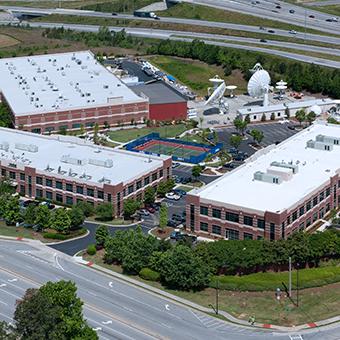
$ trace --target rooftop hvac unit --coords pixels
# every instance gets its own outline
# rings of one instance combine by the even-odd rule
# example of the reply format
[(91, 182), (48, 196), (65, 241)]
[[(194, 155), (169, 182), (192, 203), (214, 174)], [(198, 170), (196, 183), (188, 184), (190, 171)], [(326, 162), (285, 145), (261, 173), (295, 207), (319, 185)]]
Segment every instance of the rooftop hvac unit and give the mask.
[(113, 160), (111, 159), (107, 159), (104, 161), (105, 160), (93, 159), (89, 159), (89, 164), (91, 164), (104, 167), (109, 168), (113, 167)]
[(316, 141), (330, 144), (339, 145), (340, 145), (340, 139), (339, 137), (327, 136), (320, 134), (315, 137)]
[(63, 155), (61, 158), (61, 162), (71, 164), (83, 166), (86, 165), (87, 162), (86, 159), (82, 159), (74, 157), (72, 157), (69, 155)]
[(15, 144), (15, 148), (19, 150), (22, 150), (32, 152), (38, 152), (38, 146), (33, 144), (16, 143)]
[(5, 150), (7, 152), (9, 149), (9, 143), (4, 141), (0, 144), (0, 149), (3, 150)]
[(325, 143), (326, 142), (313, 141), (312, 139), (306, 142), (306, 147), (309, 148), (320, 150), (328, 151), (332, 151), (334, 146), (333, 144)]
[(253, 178), (255, 180), (269, 183), (276, 184), (281, 184), (282, 182), (282, 176), (266, 173), (265, 173), (261, 171), (258, 171), (254, 173)]
[(298, 172), (298, 166), (293, 164), (289, 164), (282, 162), (281, 163), (276, 161), (274, 161), (270, 163), (270, 166), (274, 166), (279, 167), (292, 169), (293, 170), (293, 174), (297, 174)]

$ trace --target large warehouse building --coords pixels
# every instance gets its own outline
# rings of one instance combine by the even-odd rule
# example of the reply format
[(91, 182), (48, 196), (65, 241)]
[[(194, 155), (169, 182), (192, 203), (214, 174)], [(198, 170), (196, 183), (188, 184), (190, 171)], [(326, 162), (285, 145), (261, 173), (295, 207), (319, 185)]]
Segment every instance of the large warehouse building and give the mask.
[(85, 126), (91, 126), (95, 124), (104, 125), (104, 121), (110, 124), (115, 124), (119, 121), (124, 122), (130, 122), (132, 118), (136, 121), (142, 121), (144, 117), (149, 118), (149, 102), (147, 98), (140, 97), (97, 61), (89, 50), (80, 52), (5, 59), (0, 59), (0, 100), (5, 100), (9, 107), (14, 127), (33, 132), (42, 132), (57, 131), (62, 127), (69, 129), (79, 129), (81, 124)]
[(197, 191), (188, 193), (186, 198), (187, 222), (187, 228), (193, 231), (200, 231), (222, 236), (228, 239), (242, 239), (246, 238), (257, 239), (264, 237), (270, 240), (276, 240), (281, 237), (286, 238), (292, 233), (309, 227), (324, 216), (328, 211), (337, 207), (340, 203), (340, 126), (324, 122), (316, 122), (311, 126), (278, 145), (272, 145), (256, 153), (248, 159), (246, 163)]
[(122, 211), (124, 202), (127, 198), (143, 198), (145, 189), (149, 186), (157, 187), (160, 181), (165, 181), (171, 177), (171, 156), (158, 156), (147, 155), (109, 148), (96, 146), (84, 140), (75, 137), (54, 135), (50, 136), (38, 135), (27, 132), (12, 129), (0, 128), (0, 159), (1, 175), (10, 177), (16, 186), (17, 192), (23, 192), (27, 196), (32, 197), (36, 196), (69, 204), (75, 204), (79, 201), (86, 201), (94, 205), (109, 201), (115, 206), (114, 215), (120, 215)]

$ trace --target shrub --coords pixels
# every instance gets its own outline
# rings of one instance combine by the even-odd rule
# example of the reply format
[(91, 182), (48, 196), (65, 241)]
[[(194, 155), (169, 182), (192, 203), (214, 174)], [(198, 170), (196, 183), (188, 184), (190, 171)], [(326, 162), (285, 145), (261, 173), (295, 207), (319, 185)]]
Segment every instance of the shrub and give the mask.
[(142, 278), (146, 280), (155, 281), (159, 281), (160, 279), (160, 274), (157, 272), (148, 268), (144, 268), (140, 270), (139, 275)]
[(266, 121), (266, 115), (263, 113), (261, 120), (261, 121), (265, 122), (263, 121)]
[(25, 193), (23, 192), (19, 192), (19, 196), (25, 196)]
[(88, 246), (87, 249), (87, 253), (90, 255), (95, 255), (96, 253), (96, 249), (94, 244), (92, 244)]
[(44, 202), (47, 202), (61, 206), (66, 206), (64, 207), (72, 208), (73, 206), (73, 205), (65, 203), (60, 203), (62, 202), (47, 199), (37, 196), (36, 195), (35, 200), (36, 200)]
[(64, 240), (68, 239), (85, 234), (87, 231), (87, 229), (85, 228), (81, 228), (77, 233), (68, 235), (58, 234), (49, 232), (45, 233), (44, 233), (43, 237), (47, 239), (55, 239)]
[(272, 113), (270, 117), (271, 120), (275, 120), (275, 113)]

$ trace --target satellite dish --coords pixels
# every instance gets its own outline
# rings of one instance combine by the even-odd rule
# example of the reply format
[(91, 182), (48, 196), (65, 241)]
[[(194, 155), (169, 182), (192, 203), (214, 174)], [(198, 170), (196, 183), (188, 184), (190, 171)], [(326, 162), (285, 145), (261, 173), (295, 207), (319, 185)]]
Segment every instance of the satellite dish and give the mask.
[(218, 75), (213, 76), (215, 77), (209, 79), (209, 81), (213, 83), (214, 86), (212, 87), (208, 87), (208, 96), (210, 96), (212, 92), (216, 90), (220, 84), (224, 82), (223, 78), (222, 80)]
[(313, 112), (317, 115), (315, 116), (320, 116), (322, 112), (322, 111), (321, 107), (317, 105), (313, 105), (310, 110), (313, 111), (315, 111)]
[(220, 98), (222, 98), (224, 93), (226, 89), (226, 86), (224, 82), (222, 82), (209, 98), (206, 102), (205, 105), (219, 101)]
[(253, 75), (250, 79), (248, 83), (248, 87), (247, 87), (249, 95), (256, 98), (260, 97), (263, 93), (264, 97), (263, 102), (263, 106), (268, 106), (268, 91), (269, 89), (273, 90), (273, 87), (269, 85), (270, 83), (270, 77), (267, 71), (266, 71), (262, 69), (258, 69)]
[(280, 81), (276, 83), (276, 85), (281, 86), (286, 86), (287, 84), (287, 82), (285, 82), (281, 79)]
[(230, 85), (226, 86), (226, 89), (230, 90), (230, 98), (233, 98), (233, 90), (237, 88), (237, 86), (233, 85)]

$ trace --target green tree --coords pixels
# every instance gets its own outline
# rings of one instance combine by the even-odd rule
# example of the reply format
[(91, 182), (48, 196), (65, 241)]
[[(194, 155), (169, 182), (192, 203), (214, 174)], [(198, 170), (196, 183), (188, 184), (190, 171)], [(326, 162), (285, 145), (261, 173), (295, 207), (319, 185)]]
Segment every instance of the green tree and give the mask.
[(234, 119), (233, 123), (238, 132), (239, 133), (243, 135), (245, 130), (246, 130), (248, 123), (246, 121), (242, 121), (239, 119)]
[(265, 122), (266, 120), (266, 116), (263, 112), (261, 119), (261, 121)]
[(275, 112), (271, 113), (270, 119), (273, 120), (275, 120), (275, 113), (273, 113)]
[(128, 198), (124, 203), (124, 207), (123, 210), (125, 215), (129, 217), (130, 216), (131, 216), (135, 213), (137, 209), (137, 205), (136, 201), (132, 198)]
[(91, 328), (87, 324), (86, 320), (83, 318), (82, 309), (83, 302), (76, 295), (77, 289), (74, 282), (61, 280), (61, 281), (53, 283), (54, 282), (46, 282), (48, 283), (39, 289), (39, 295), (48, 296), (51, 301), (52, 305), (59, 309), (60, 313), (61, 328), (60, 337), (55, 337), (58, 339), (91, 340), (95, 340), (99, 339), (97, 333)]
[(19, 200), (17, 196), (10, 196), (8, 200), (6, 205), (5, 216), (8, 221), (12, 223), (14, 223), (18, 221), (18, 220), (22, 218), (21, 207), (20, 208)]
[(285, 118), (288, 118), (286, 119), (290, 118), (290, 111), (288, 107), (286, 107), (285, 110)]
[(105, 254), (105, 260), (109, 263), (122, 263), (125, 252), (126, 246), (130, 239), (134, 237), (135, 232), (131, 229), (129, 232), (126, 230), (123, 231), (119, 230), (116, 231), (114, 237), (109, 237), (105, 243), (104, 242)]
[(307, 115), (306, 117), (308, 122), (309, 122), (309, 124), (310, 126), (315, 119), (316, 117), (316, 115), (314, 111), (310, 111)]
[(86, 131), (84, 127), (84, 124), (80, 124), (80, 134), (83, 135), (87, 132)]
[(201, 125), (201, 129), (202, 129), (202, 125), (204, 121), (204, 117), (199, 117), (199, 120)]
[(82, 209), (77, 206), (73, 206), (72, 209), (67, 210), (68, 215), (71, 221), (70, 231), (71, 230), (76, 230), (78, 229), (80, 225), (82, 225), (85, 219), (85, 217), (83, 214)]
[(71, 221), (68, 214), (66, 209), (62, 208), (57, 208), (52, 218), (51, 228), (61, 233), (65, 233), (69, 231), (71, 226)]
[(36, 211), (36, 215), (35, 224), (41, 228), (41, 229), (45, 229), (49, 227), (51, 218), (51, 212), (47, 205), (45, 204), (39, 204), (39, 205)]
[(105, 225), (101, 225), (95, 229), (95, 240), (97, 244), (104, 244), (106, 240), (108, 240), (110, 237), (110, 233), (108, 228), (109, 227)]
[(306, 113), (304, 109), (303, 107), (303, 109), (296, 111), (295, 116), (295, 117), (300, 123), (301, 125), (302, 121), (304, 121), (306, 118)]
[(67, 130), (65, 126), (60, 126), (59, 129), (58, 134), (62, 135), (66, 135), (67, 134)]
[(155, 200), (155, 191), (153, 187), (152, 186), (148, 186), (145, 191), (144, 194), (144, 201), (147, 203), (153, 203)]
[(252, 129), (251, 134), (249, 134), (253, 137), (254, 141), (255, 141), (259, 144), (261, 143), (264, 137), (264, 135), (262, 131), (259, 131), (255, 129)]
[(114, 206), (109, 202), (104, 202), (106, 203), (98, 204), (95, 210), (95, 213), (100, 216), (102, 220), (112, 220), (114, 211)]
[(251, 115), (247, 114), (244, 121), (248, 123), (246, 124), (249, 124), (251, 120), (250, 121), (250, 116)]
[(7, 197), (14, 194), (15, 192), (16, 191), (10, 178), (6, 176), (2, 176), (0, 180), (0, 196), (7, 196)]
[(159, 215), (160, 217), (159, 222), (159, 226), (162, 232), (164, 231), (167, 225), (167, 208), (165, 204), (162, 204), (161, 208), (160, 206), (160, 211)]
[(193, 288), (200, 288), (205, 287), (209, 284), (211, 275), (208, 268), (204, 266), (200, 258), (193, 256), (189, 248), (185, 246), (180, 245), (175, 247), (172, 251), (167, 251), (162, 258), (160, 272), (161, 280), (171, 286), (176, 287), (180, 287), (188, 289)]
[(15, 334), (11, 333), (13, 332), (13, 327), (4, 321), (0, 321), (0, 339), (5, 340), (18, 340), (18, 338)]
[(237, 136), (233, 135), (229, 138), (229, 140), (230, 144), (237, 149), (240, 145), (243, 139), (242, 140), (242, 136), (238, 135)]
[(192, 176), (195, 177), (195, 178), (197, 182), (197, 178), (201, 175), (203, 171), (201, 166), (198, 164), (194, 166), (193, 166), (191, 170)]
[(96, 142), (98, 137), (99, 129), (99, 125), (97, 122), (94, 127), (94, 137), (93, 135), (94, 142)]
[(36, 205), (31, 203), (32, 204), (29, 204), (25, 212), (24, 216), (23, 216), (25, 221), (29, 226), (34, 225), (36, 218)]
[(93, 205), (85, 201), (79, 201), (76, 205), (77, 208), (81, 209), (81, 210), (86, 217), (88, 217), (94, 212), (94, 208)]
[(4, 216), (3, 215), (5, 216), (7, 203), (7, 198), (3, 196), (1, 197), (0, 198), (0, 216)]
[(168, 190), (172, 190), (176, 185), (175, 180), (173, 178), (169, 178), (166, 182), (167, 191)]
[(213, 136), (212, 140), (215, 145), (216, 145), (217, 141), (218, 143), (219, 137), (216, 131), (213, 131)]
[(164, 197), (167, 192), (168, 191), (167, 186), (165, 182), (161, 181), (158, 186), (157, 193), (160, 197)]

